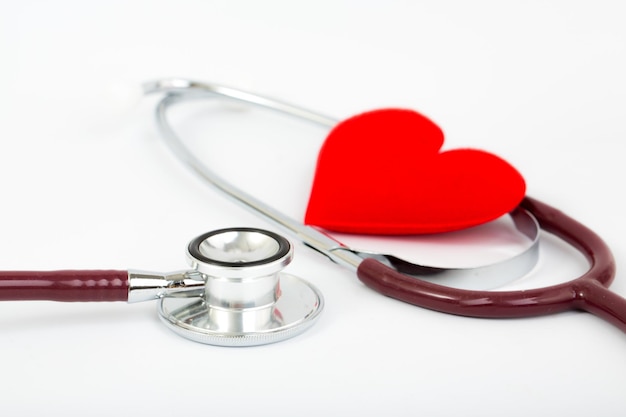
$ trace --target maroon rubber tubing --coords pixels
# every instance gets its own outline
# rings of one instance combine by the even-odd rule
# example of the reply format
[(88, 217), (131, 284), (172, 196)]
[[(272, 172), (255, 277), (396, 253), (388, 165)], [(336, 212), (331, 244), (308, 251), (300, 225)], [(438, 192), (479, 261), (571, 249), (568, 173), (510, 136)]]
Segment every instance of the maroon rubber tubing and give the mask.
[[(626, 300), (607, 289), (615, 276), (615, 263), (610, 250), (600, 237), (584, 226), (554, 208), (531, 198), (526, 198), (521, 205), (535, 216), (543, 229), (561, 238), (581, 251), (590, 263), (590, 269), (582, 276), (566, 283), (542, 288), (520, 291), (474, 291), (451, 288), (423, 281), (400, 273), (373, 259), (366, 259), (359, 266), (357, 273), (359, 279), (371, 288), (385, 295), (419, 306), (443, 312), (466, 316), (492, 318), (523, 317), (555, 313), (566, 310), (579, 309), (592, 313), (610, 322), (626, 332)], [(108, 301), (126, 301), (128, 297), (128, 271), (5, 271), (0, 273), (0, 300)]]
[(615, 277), (615, 261), (609, 248), (597, 234), (560, 211), (527, 196), (520, 205), (533, 214), (537, 219), (542, 229), (557, 236), (573, 246), (584, 254), (590, 265), (589, 270), (581, 276), (565, 283), (541, 288), (519, 291), (483, 291), (463, 290), (439, 285), (417, 279), (398, 272), (373, 259), (366, 259), (358, 266), (357, 273), (360, 280), (369, 287), (385, 295), (411, 304), (438, 311), (463, 316), (489, 318), (510, 318), (542, 315), (577, 309), (589, 312), (604, 319), (626, 332), (626, 299), (607, 289)]
[(76, 301), (128, 301), (128, 272), (119, 270), (62, 270), (60, 271), (0, 271), (0, 301), (19, 300), (45, 300), (69, 302)]

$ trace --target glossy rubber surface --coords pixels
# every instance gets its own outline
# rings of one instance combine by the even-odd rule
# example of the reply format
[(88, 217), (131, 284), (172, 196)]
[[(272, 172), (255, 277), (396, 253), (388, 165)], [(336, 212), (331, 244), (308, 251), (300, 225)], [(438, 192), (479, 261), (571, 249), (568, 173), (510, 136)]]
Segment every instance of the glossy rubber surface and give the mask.
[(535, 216), (544, 230), (557, 236), (581, 251), (590, 264), (589, 270), (581, 276), (563, 284), (528, 290), (499, 292), (462, 290), (430, 283), (404, 275), (388, 267), (373, 259), (368, 259), (362, 262), (357, 271), (358, 278), (369, 287), (385, 295), (422, 307), (453, 314), (475, 317), (498, 318), (524, 317), (555, 313), (566, 310), (577, 309), (588, 311), (610, 322), (626, 333), (626, 300), (607, 289), (615, 276), (615, 261), (610, 250), (600, 237), (588, 228), (559, 211), (537, 200), (528, 197), (520, 204)]
[(119, 270), (61, 270), (59, 271), (0, 271), (0, 301), (21, 300), (45, 300), (69, 302), (74, 301), (128, 301), (128, 272)]

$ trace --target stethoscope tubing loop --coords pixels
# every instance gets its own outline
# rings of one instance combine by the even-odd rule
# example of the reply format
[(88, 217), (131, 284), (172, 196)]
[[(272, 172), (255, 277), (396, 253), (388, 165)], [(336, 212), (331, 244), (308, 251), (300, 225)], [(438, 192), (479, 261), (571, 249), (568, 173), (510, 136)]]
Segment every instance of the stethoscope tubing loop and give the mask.
[(516, 318), (542, 315), (577, 309), (589, 312), (606, 320), (626, 332), (626, 299), (608, 289), (615, 276), (616, 267), (612, 253), (603, 240), (595, 233), (585, 226), (556, 209), (533, 198), (526, 197), (521, 205), (536, 217), (544, 231), (550, 232), (580, 250), (590, 264), (589, 270), (580, 277), (561, 284), (534, 289), (513, 291), (476, 291), (451, 288), (415, 279), (397, 272), (373, 259), (364, 260), (357, 270), (357, 276), (367, 286), (385, 295), (405, 302), (441, 312), (464, 316), (483, 318)]

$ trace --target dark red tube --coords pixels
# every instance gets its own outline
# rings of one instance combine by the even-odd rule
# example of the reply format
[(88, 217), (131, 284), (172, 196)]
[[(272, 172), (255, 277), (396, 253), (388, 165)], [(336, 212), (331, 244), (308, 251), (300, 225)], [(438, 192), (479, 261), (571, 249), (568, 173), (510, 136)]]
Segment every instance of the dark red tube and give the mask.
[(541, 288), (519, 291), (474, 291), (457, 289), (426, 282), (398, 272), (373, 259), (366, 259), (358, 266), (357, 273), (359, 279), (369, 287), (385, 295), (419, 306), (443, 312), (465, 316), (490, 318), (507, 317), (523, 317), (554, 313), (572, 309), (581, 309), (594, 314), (610, 322), (626, 333), (626, 300), (607, 289), (615, 276), (615, 263), (611, 251), (601, 238), (588, 228), (557, 210), (541, 202), (527, 197), (520, 205), (535, 216), (543, 229), (557, 236), (575, 247), (582, 252), (590, 263), (590, 269), (582, 276), (562, 284)]
[(19, 300), (46, 300), (70, 302), (75, 301), (128, 301), (128, 272), (115, 270), (62, 270), (60, 271), (0, 271), (0, 301)]

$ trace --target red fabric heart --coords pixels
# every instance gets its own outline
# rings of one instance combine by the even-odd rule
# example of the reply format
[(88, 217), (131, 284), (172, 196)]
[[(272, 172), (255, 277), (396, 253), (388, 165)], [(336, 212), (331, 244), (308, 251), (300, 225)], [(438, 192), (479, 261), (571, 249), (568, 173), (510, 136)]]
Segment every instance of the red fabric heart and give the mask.
[(339, 123), (330, 133), (320, 151), (314, 181), (304, 223), (339, 232), (369, 234), (417, 234), (453, 231), (485, 223), (511, 211), (520, 203), (525, 193), (525, 183), (518, 171), (501, 158), (481, 150), (461, 149), (439, 152), (444, 140), (443, 132), (436, 124), (417, 112), (401, 109), (382, 109), (361, 114)]

